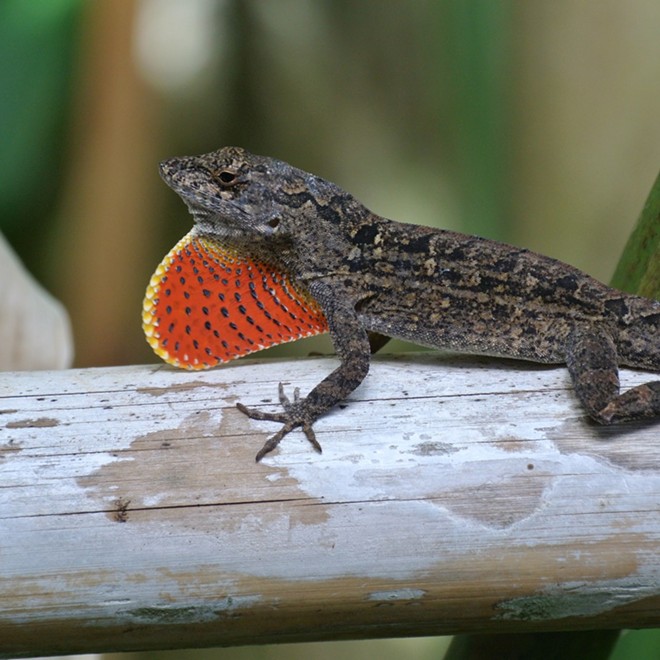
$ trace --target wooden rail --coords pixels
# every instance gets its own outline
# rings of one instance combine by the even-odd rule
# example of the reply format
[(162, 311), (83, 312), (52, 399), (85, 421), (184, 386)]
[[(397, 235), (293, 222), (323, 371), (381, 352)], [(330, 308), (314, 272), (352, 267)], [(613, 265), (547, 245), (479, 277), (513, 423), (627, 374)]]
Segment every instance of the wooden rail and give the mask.
[[(0, 374), (0, 657), (412, 635), (660, 626), (660, 426), (651, 424), (601, 429), (585, 419), (573, 396), (566, 370), (505, 361), (426, 354), (375, 358), (368, 380), (342, 405), (315, 425), (324, 453), (316, 454), (299, 431), (293, 433), (259, 465), (253, 457), (275, 425), (246, 419), (235, 408), (236, 401), (273, 408), (279, 380), (308, 390), (337, 364), (333, 359), (245, 361), (209, 372), (189, 373), (156, 366)], [(625, 387), (649, 380), (647, 373), (623, 371)]]

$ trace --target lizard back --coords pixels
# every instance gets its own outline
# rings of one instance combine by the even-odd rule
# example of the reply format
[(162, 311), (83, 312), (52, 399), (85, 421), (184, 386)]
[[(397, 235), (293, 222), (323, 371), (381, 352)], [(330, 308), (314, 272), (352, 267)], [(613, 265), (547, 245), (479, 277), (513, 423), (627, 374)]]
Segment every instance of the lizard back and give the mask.
[[(407, 225), (373, 216), (369, 240), (360, 244), (360, 262), (348, 267), (363, 272), (356, 296), (358, 309), (368, 329), (431, 347), (557, 363), (564, 362), (564, 340), (576, 323), (606, 324), (620, 341), (622, 363), (660, 370), (660, 343), (658, 337), (660, 322), (660, 303), (614, 290), (579, 270), (560, 261), (502, 243), (449, 231)], [(359, 228), (352, 233), (364, 238), (365, 232)], [(624, 344), (633, 342), (635, 346), (626, 351)]]

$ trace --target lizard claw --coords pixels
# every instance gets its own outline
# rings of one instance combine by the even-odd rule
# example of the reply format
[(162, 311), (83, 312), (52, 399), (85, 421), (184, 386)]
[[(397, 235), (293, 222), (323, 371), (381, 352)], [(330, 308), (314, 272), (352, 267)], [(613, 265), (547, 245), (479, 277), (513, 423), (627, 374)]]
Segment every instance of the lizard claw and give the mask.
[(279, 383), (279, 400), (285, 412), (267, 412), (247, 407), (241, 403), (235, 403), (238, 410), (252, 419), (263, 421), (274, 421), (283, 424), (282, 428), (268, 439), (255, 457), (255, 461), (259, 462), (265, 455), (277, 447), (281, 440), (291, 431), (300, 426), (305, 435), (316, 451), (322, 452), (321, 446), (316, 439), (312, 426), (312, 422), (307, 419), (304, 407), (305, 399), (300, 397), (300, 391), (298, 387), (294, 389), (292, 402), (285, 394), (283, 384)]

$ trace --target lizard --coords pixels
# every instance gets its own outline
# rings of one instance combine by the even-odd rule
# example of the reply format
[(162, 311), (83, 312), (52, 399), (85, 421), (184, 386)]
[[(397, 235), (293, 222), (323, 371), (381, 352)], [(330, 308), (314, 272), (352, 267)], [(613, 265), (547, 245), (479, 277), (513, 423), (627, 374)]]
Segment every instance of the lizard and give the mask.
[(427, 347), (567, 366), (577, 398), (592, 420), (605, 425), (646, 418), (660, 420), (660, 379), (620, 392), (618, 365), (660, 372), (660, 302), (618, 291), (561, 261), (500, 242), (447, 230), (397, 222), (376, 215), (337, 185), (276, 159), (251, 154), (240, 147), (226, 147), (200, 156), (171, 158), (160, 163), (161, 178), (182, 198), (193, 217), (193, 229), (168, 253), (150, 280), (143, 306), (143, 327), (150, 345), (169, 364), (188, 369), (208, 368), (273, 345), (328, 331), (340, 364), (303, 398), (296, 387), (291, 400), (279, 384), (280, 411), (270, 412), (235, 404), (249, 419), (274, 421), (281, 425), (255, 456), (258, 462), (290, 432), (300, 427), (316, 451), (322, 451), (313, 428), (315, 421), (354, 391), (364, 380), (370, 368), (370, 337), (400, 338)]

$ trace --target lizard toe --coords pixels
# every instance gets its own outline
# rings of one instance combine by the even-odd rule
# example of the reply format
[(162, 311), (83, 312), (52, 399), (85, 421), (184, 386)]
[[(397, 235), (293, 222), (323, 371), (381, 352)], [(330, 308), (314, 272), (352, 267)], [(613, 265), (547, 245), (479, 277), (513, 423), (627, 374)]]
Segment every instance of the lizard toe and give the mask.
[(285, 412), (274, 412), (274, 413), (262, 411), (254, 408), (250, 408), (237, 401), (236, 406), (238, 410), (247, 416), (252, 419), (263, 421), (271, 421), (285, 423), (289, 420), (289, 415)]
[(322, 448), (320, 444), (317, 440), (311, 424), (307, 423), (302, 423), (302, 429), (306, 437), (311, 444), (318, 453), (322, 453)]

